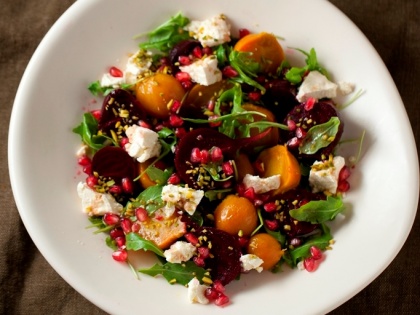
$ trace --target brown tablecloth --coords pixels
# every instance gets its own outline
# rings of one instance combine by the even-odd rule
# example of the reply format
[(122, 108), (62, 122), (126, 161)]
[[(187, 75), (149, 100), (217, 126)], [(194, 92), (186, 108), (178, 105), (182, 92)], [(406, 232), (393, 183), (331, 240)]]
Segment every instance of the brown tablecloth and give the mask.
[[(0, 127), (0, 204), (1, 208), (0, 227), (0, 314), (105, 314), (84, 298), (65, 282), (48, 264), (34, 245), (21, 222), (13, 197), (9, 180), (7, 160), (7, 141), (9, 121), (15, 93), (24, 70), (30, 58), (43, 36), (62, 13), (72, 4), (75, 0), (2, 0), (0, 8), (0, 117), (3, 122)], [(348, 15), (370, 40), (385, 62), (400, 92), (410, 119), (418, 147), (420, 147), (420, 104), (419, 99), (420, 77), (420, 0), (378, 0), (374, 1), (356, 0), (332, 0), (331, 2)], [(420, 219), (418, 215), (406, 243), (394, 261), (375, 281), (349, 301), (330, 314), (420, 314), (419, 262), (420, 258)]]

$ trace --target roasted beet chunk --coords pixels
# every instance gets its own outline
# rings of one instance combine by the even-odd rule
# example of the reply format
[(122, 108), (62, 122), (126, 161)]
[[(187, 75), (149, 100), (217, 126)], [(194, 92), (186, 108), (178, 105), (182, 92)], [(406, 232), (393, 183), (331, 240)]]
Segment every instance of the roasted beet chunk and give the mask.
[(313, 127), (329, 122), (332, 117), (336, 117), (339, 119), (338, 114), (332, 102), (330, 101), (321, 101), (310, 104), (308, 100), (308, 102), (297, 105), (287, 114), (283, 122), (288, 125), (291, 131), (286, 131), (282, 133), (282, 138), (287, 144), (290, 150), (295, 153), (298, 157), (306, 159), (318, 160), (328, 158), (340, 140), (342, 134), (343, 132), (344, 124), (341, 119), (339, 122), (338, 131), (332, 139), (327, 133), (323, 134), (317, 134), (326, 137), (330, 140), (329, 144), (310, 154), (305, 153), (300, 151), (300, 147), (308, 136), (308, 131)]
[(240, 261), (241, 253), (240, 245), (235, 237), (223, 231), (209, 227), (201, 227), (194, 232), (198, 239), (201, 247), (209, 249), (210, 255), (205, 260), (205, 267), (210, 269), (210, 272), (213, 282), (219, 280), (224, 286), (233, 280), (238, 277), (241, 272), (241, 265)]
[[(130, 126), (138, 123), (139, 120), (144, 119), (145, 115), (141, 109), (141, 106), (135, 97), (128, 91), (122, 89), (118, 89), (110, 92), (105, 98), (102, 106), (101, 115), (98, 125), (99, 130), (106, 134), (113, 130), (118, 137), (123, 136), (124, 126)], [(118, 125), (117, 122), (121, 122)]]
[(95, 154), (92, 160), (92, 171), (105, 178), (110, 178), (114, 180), (118, 183), (124, 178), (134, 179), (136, 176), (136, 168), (135, 163), (125, 150), (119, 147), (108, 146), (101, 149)]
[(199, 47), (200, 51), (202, 47), (200, 43), (200, 42), (193, 40), (184, 40), (175, 45), (172, 49), (169, 54), (169, 59), (172, 64), (173, 65), (179, 62), (179, 57), (182, 56), (188, 56), (193, 52), (194, 48)]

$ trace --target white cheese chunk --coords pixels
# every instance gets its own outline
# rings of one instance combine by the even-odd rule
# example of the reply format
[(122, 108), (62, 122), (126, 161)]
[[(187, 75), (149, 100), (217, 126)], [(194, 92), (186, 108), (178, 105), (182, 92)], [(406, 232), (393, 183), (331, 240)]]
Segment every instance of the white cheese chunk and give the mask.
[(175, 207), (182, 209), (188, 213), (188, 214), (193, 215), (197, 207), (204, 195), (204, 190), (196, 190), (191, 188), (174, 185), (170, 184), (163, 187), (162, 190), (162, 200), (166, 202), (165, 211), (165, 215), (171, 216), (175, 210)]
[(81, 182), (77, 185), (77, 191), (79, 196), (82, 200), (82, 210), (86, 213), (91, 216), (101, 216), (107, 213), (112, 213), (119, 214), (123, 210), (123, 206), (117, 202), (113, 196), (109, 194), (103, 193), (99, 193), (92, 189), (85, 183)]
[(299, 91), (296, 97), (299, 102), (304, 102), (311, 98), (319, 99), (326, 98), (333, 98), (337, 96), (337, 91), (338, 85), (328, 80), (324, 75), (317, 71), (312, 71), (304, 78), (303, 82), (299, 88)]
[(197, 250), (195, 246), (190, 243), (182, 241), (178, 241), (176, 242), (170, 246), (170, 248), (164, 251), (164, 255), (167, 261), (173, 263), (181, 263), (190, 260), (196, 252)]
[(262, 272), (263, 268), (261, 266), (264, 262), (263, 260), (256, 255), (254, 254), (245, 254), (247, 255), (242, 255), (240, 258), (240, 260), (243, 271), (249, 271), (253, 269), (257, 270), (258, 272)]
[(124, 76), (125, 83), (130, 84), (135, 84), (141, 75), (148, 72), (152, 64), (152, 52), (144, 50), (139, 50), (129, 58), (127, 62), (125, 71)]
[(203, 85), (207, 86), (222, 80), (222, 73), (218, 68), (218, 64), (216, 56), (209, 56), (202, 59), (196, 61), (189, 65), (179, 67), (181, 71), (188, 73), (190, 76), (192, 81), (197, 83)]
[(339, 82), (337, 83), (338, 87), (337, 93), (343, 96), (347, 95), (353, 92), (355, 88), (355, 86), (353, 83), (347, 82)]
[(150, 129), (142, 127), (135, 125), (133, 125), (126, 129), (126, 134), (128, 138), (129, 142), (125, 145), (125, 149), (131, 157), (137, 158), (137, 161), (141, 163), (153, 157), (158, 157), (161, 151), (161, 145), (158, 139), (158, 134)]
[(335, 194), (337, 190), (339, 174), (341, 170), (345, 165), (345, 159), (340, 156), (335, 156), (332, 160), (322, 161), (315, 161), (311, 167), (309, 178), (309, 183), (314, 193), (327, 191), (333, 194)]
[(231, 28), (230, 24), (226, 21), (226, 17), (223, 15), (218, 15), (203, 21), (191, 21), (186, 27), (186, 29), (192, 37), (200, 41), (201, 45), (205, 47), (210, 47), (219, 45), (230, 41), (230, 28)]
[(247, 189), (248, 188), (252, 187), (254, 189), (255, 193), (260, 194), (265, 193), (272, 190), (278, 189), (280, 186), (280, 175), (275, 175), (265, 178), (260, 178), (259, 176), (255, 176), (250, 174), (247, 174), (243, 179), (243, 183)]
[(124, 77), (115, 77), (108, 73), (104, 73), (100, 81), (101, 88), (102, 87), (108, 87), (117, 88), (121, 86), (125, 81)]
[(209, 304), (209, 300), (205, 297), (205, 292), (208, 287), (209, 286), (203, 285), (202, 286), (197, 278), (193, 278), (188, 284), (188, 298), (191, 303)]

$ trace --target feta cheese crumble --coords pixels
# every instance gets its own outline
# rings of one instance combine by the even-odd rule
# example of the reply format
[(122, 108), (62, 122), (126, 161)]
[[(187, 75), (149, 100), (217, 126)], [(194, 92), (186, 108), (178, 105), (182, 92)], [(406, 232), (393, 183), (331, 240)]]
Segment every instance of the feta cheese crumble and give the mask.
[(166, 202), (166, 205), (164, 211), (166, 216), (171, 216), (174, 212), (176, 207), (185, 210), (188, 214), (193, 215), (197, 207), (204, 195), (204, 190), (195, 190), (191, 188), (174, 185), (170, 184), (163, 187), (162, 190), (162, 200)]
[(203, 85), (207, 86), (222, 80), (222, 73), (218, 67), (218, 64), (216, 56), (209, 56), (202, 59), (197, 60), (189, 65), (179, 67), (181, 71), (188, 73), (190, 76), (192, 81), (197, 83)]
[(334, 83), (327, 79), (327, 77), (317, 71), (312, 71), (304, 78), (303, 82), (299, 88), (299, 91), (296, 98), (299, 102), (304, 102), (311, 98), (318, 100), (324, 98), (334, 98), (338, 95), (346, 95), (352, 93), (354, 89), (354, 84), (346, 82), (341, 82), (338, 84)]
[(230, 30), (231, 26), (227, 21), (224, 15), (221, 14), (203, 21), (191, 21), (185, 28), (193, 38), (199, 40), (203, 47), (210, 47), (219, 45), (230, 41)]
[(190, 243), (182, 241), (178, 241), (176, 242), (170, 246), (170, 248), (164, 251), (164, 255), (167, 261), (173, 263), (181, 263), (190, 260), (193, 256), (197, 250), (195, 246)]
[(205, 297), (205, 292), (208, 287), (208, 286), (200, 284), (199, 280), (195, 277), (188, 283), (188, 298), (191, 303), (209, 304), (209, 300)]
[(124, 77), (115, 77), (113, 76), (109, 73), (104, 73), (100, 81), (100, 86), (102, 87), (106, 87), (119, 88), (123, 83), (124, 85), (125, 81)]
[(248, 188), (252, 187), (254, 189), (255, 193), (260, 194), (265, 193), (272, 190), (278, 189), (280, 186), (280, 175), (275, 175), (265, 178), (260, 178), (259, 176), (255, 176), (250, 174), (247, 174), (243, 179), (243, 183), (247, 189)]
[(127, 62), (125, 71), (124, 76), (125, 83), (130, 84), (135, 84), (142, 74), (148, 72), (152, 64), (153, 59), (152, 58), (152, 52), (144, 50), (139, 50), (129, 58)]
[(84, 182), (79, 182), (77, 186), (77, 191), (79, 196), (82, 200), (82, 210), (86, 213), (91, 216), (101, 216), (107, 213), (112, 213), (119, 214), (123, 210), (123, 206), (117, 202), (113, 196), (109, 194), (103, 193), (99, 193), (92, 189)]
[(158, 157), (161, 151), (161, 145), (158, 139), (158, 134), (150, 129), (142, 127), (135, 125), (133, 125), (126, 129), (126, 134), (128, 138), (129, 142), (125, 145), (125, 149), (131, 157), (137, 158), (137, 161), (141, 163), (153, 157)]
[(309, 183), (314, 193), (318, 192), (322, 192), (326, 191), (335, 194), (337, 190), (339, 174), (341, 170), (345, 165), (345, 159), (340, 156), (333, 157), (335, 158), (324, 161), (318, 161), (314, 162), (311, 168), (309, 176)]
[(258, 272), (262, 272), (263, 268), (261, 266), (264, 262), (263, 260), (256, 255), (254, 254), (245, 254), (247, 255), (242, 255), (240, 258), (240, 260), (243, 271), (249, 271), (253, 269), (257, 270)]

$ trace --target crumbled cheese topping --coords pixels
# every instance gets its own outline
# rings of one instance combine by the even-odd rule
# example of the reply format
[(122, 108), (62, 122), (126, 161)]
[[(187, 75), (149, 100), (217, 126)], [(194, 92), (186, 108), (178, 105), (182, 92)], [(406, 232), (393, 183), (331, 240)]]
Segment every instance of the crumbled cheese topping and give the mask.
[(153, 157), (158, 157), (161, 151), (161, 145), (158, 139), (159, 135), (155, 132), (147, 128), (141, 127), (137, 125), (133, 125), (126, 129), (126, 134), (129, 141), (130, 142), (125, 145), (125, 149), (130, 156), (136, 158), (138, 162), (142, 163), (149, 159)]
[(262, 272), (263, 268), (261, 266), (264, 262), (263, 260), (256, 255), (254, 254), (245, 254), (247, 255), (242, 255), (240, 258), (240, 260), (243, 271), (249, 271), (253, 269), (257, 270), (258, 272)]
[(190, 76), (192, 81), (202, 85), (208, 86), (222, 80), (222, 73), (218, 67), (218, 64), (216, 56), (209, 56), (198, 60), (194, 62), (189, 65), (179, 67), (181, 71), (188, 73)]
[(190, 243), (182, 241), (178, 241), (176, 242), (170, 246), (170, 248), (164, 251), (164, 255), (167, 261), (173, 263), (181, 263), (190, 260), (196, 252), (197, 250), (195, 246)]
[(84, 182), (79, 182), (77, 186), (77, 191), (79, 196), (82, 200), (82, 210), (86, 213), (91, 216), (101, 216), (107, 213), (112, 213), (119, 214), (123, 210), (123, 206), (117, 202), (114, 197), (110, 194), (104, 193), (99, 193), (92, 189)]
[(333, 159), (332, 156), (329, 160), (323, 161), (315, 161), (311, 167), (309, 178), (309, 183), (314, 193), (319, 192), (328, 192), (332, 194), (336, 193), (338, 185), (338, 180), (339, 174), (341, 170), (345, 165), (345, 159), (340, 156), (335, 156)]
[(188, 296), (190, 303), (208, 304), (209, 300), (205, 297), (205, 292), (208, 287), (207, 285), (201, 285), (198, 279), (195, 276), (188, 284)]
[(131, 56), (127, 61), (126, 68), (124, 73), (124, 77), (125, 83), (130, 84), (134, 84), (140, 79), (142, 75), (148, 72), (152, 64), (153, 59), (152, 58), (152, 52), (141, 49)]
[(260, 194), (265, 193), (272, 190), (278, 189), (280, 186), (280, 175), (275, 175), (265, 178), (260, 178), (259, 176), (255, 176), (250, 174), (247, 174), (243, 179), (243, 183), (247, 189), (248, 188), (252, 187), (254, 189), (255, 193)]
[(166, 202), (166, 205), (163, 210), (166, 216), (171, 216), (174, 212), (176, 208), (182, 209), (188, 213), (188, 214), (193, 215), (197, 207), (204, 195), (204, 190), (196, 190), (191, 188), (174, 185), (170, 184), (163, 187), (162, 192), (162, 200)]
[(230, 30), (231, 26), (227, 21), (224, 15), (221, 14), (203, 21), (192, 21), (185, 28), (193, 38), (199, 40), (201, 44), (205, 47), (210, 47), (220, 45), (227, 42), (231, 41), (230, 34)]

